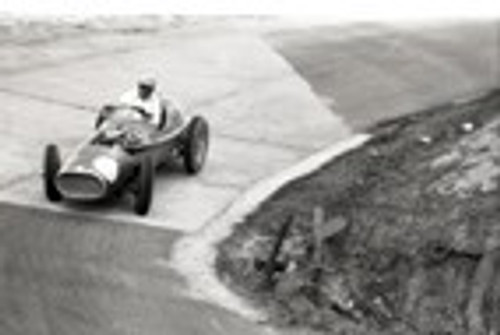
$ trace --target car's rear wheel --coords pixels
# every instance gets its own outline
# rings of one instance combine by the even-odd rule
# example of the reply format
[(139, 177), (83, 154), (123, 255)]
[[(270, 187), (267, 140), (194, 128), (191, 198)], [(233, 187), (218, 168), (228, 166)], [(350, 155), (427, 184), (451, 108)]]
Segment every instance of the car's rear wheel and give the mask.
[(149, 211), (151, 204), (152, 200), (154, 176), (154, 168), (152, 160), (150, 157), (144, 157), (140, 165), (139, 169), (135, 199), (134, 210), (136, 214), (141, 215), (146, 215)]
[(44, 156), (43, 172), (44, 188), (46, 197), (49, 201), (56, 202), (62, 200), (62, 196), (55, 184), (55, 179), (59, 170), (61, 165), (61, 161), (59, 151), (56, 145), (52, 144), (46, 146)]
[(190, 174), (196, 174), (203, 168), (209, 148), (209, 127), (207, 121), (203, 118), (198, 116), (192, 119), (186, 131), (186, 134), (183, 153), (183, 158), (185, 170)]

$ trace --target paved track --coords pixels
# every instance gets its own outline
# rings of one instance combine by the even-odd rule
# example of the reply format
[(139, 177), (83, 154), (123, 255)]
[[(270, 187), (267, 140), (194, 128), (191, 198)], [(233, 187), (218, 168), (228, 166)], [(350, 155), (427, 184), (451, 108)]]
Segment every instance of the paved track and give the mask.
[[(88, 48), (74, 49), (75, 40), (43, 47), (41, 59), (33, 55), (25, 63), (16, 59), (4, 64), (0, 86), (0, 138), (4, 146), (0, 156), (0, 299), (0, 334), (257, 334), (265, 331), (226, 311), (186, 297), (186, 284), (168, 266), (170, 250), (180, 231), (194, 232), (231, 202), (249, 185), (299, 160), (315, 150), (349, 135), (350, 131), (340, 118), (324, 107), (290, 66), (258, 37), (217, 28), (209, 31), (193, 30), (155, 37), (86, 41)], [(66, 153), (88, 133), (94, 116), (92, 110), (101, 103), (112, 99), (144, 72), (157, 72), (166, 91), (178, 96), (192, 111), (206, 115), (213, 125), (214, 141), (207, 169), (198, 177), (188, 178), (175, 171), (159, 177), (151, 217), (139, 219), (130, 213), (126, 202), (100, 207), (51, 206), (43, 199), (38, 176), (42, 149), (46, 142), (58, 142)], [(396, 42), (403, 75), (398, 75), (390, 64), (378, 63), (390, 55), (383, 53), (376, 57), (371, 53), (386, 49), (365, 47), (385, 45), (393, 39), (394, 31), (372, 29), (372, 35), (358, 38), (360, 29), (336, 29), (337, 33), (317, 34), (313, 31), (299, 33), (300, 44), (289, 43), (281, 33), (272, 37), (274, 43), (328, 102), (335, 95), (342, 114), (351, 125), (362, 126), (371, 120), (416, 108), (463, 93), (455, 78), (477, 78), (472, 82), (489, 82), (490, 74), (474, 64), (491, 58), (491, 39), (484, 40), (490, 51), (472, 52), (467, 48), (447, 51), (451, 60), (464, 51), (467, 62), (449, 63), (441, 51), (441, 60), (426, 71), (420, 61), (429, 59), (415, 56), (410, 44), (402, 48), (403, 37)], [(455, 41), (456, 45), (473, 44), (476, 50), (479, 42), (452, 30), (437, 36), (436, 31), (418, 32), (419, 39), (443, 36), (443, 41), (418, 46), (427, 55), (440, 51), (445, 41)], [(453, 76), (446, 80), (451, 86), (441, 84), (419, 94), (407, 94), (404, 89), (413, 87), (414, 78), (427, 83), (427, 74), (437, 78), (433, 71), (442, 67)], [(331, 68), (331, 52), (340, 48), (343, 61)], [(405, 108), (396, 109), (399, 93), (404, 96)], [(383, 91), (392, 103), (381, 104), (379, 97)], [(439, 99), (424, 99), (426, 91)], [(306, 42), (314, 41), (312, 50)], [(4, 50), (0, 55), (14, 55)]]
[[(5, 148), (0, 154), (0, 221), (1, 236), (0, 249), (0, 334), (253, 334), (265, 331), (231, 313), (187, 297), (188, 289), (184, 281), (168, 268), (170, 248), (177, 234), (171, 231), (194, 231), (203, 225), (230, 203), (246, 188), (258, 180), (280, 170), (333, 141), (346, 137), (351, 133), (340, 119), (329, 112), (316, 98), (309, 87), (281, 57), (257, 37), (228, 30), (195, 30), (161, 36), (113, 40), (111, 47), (101, 40), (84, 42), (91, 50), (72, 49), (75, 41), (64, 41), (36, 48), (41, 57), (32, 56), (26, 63), (11, 57), (16, 51), (4, 52), (11, 62), (4, 62), (0, 94), (2, 105), (0, 116), (0, 137)], [(127, 201), (99, 206), (51, 205), (44, 199), (39, 175), (43, 145), (55, 141), (66, 154), (91, 131), (96, 107), (115, 98), (145, 72), (156, 74), (164, 89), (184, 103), (191, 112), (205, 114), (212, 126), (212, 147), (207, 167), (200, 176), (190, 178), (176, 170), (162, 172), (158, 175), (152, 212), (147, 218), (140, 218), (131, 213)]]
[(210, 335), (263, 334), (255, 326), (237, 316), (210, 305), (188, 299), (183, 294), (184, 288), (182, 280), (168, 268), (168, 259), (172, 243), (178, 234), (162, 229), (141, 227), (137, 225), (126, 225), (108, 220), (96, 219), (90, 222), (77, 214), (60, 213), (0, 203), (0, 333), (8, 335), (22, 334), (51, 335), (103, 334), (130, 335), (135, 334)]
[(473, 95), (500, 84), (500, 22), (486, 21), (453, 21), (444, 23), (432, 22), (394, 26), (387, 24), (365, 24), (354, 27), (331, 27), (323, 26), (306, 29), (271, 32), (266, 37), (311, 85), (321, 98), (350, 125), (359, 130), (382, 119), (394, 117), (430, 106)]
[[(112, 101), (132, 85), (143, 73), (156, 75), (164, 90), (185, 105), (191, 113), (200, 113), (207, 117), (212, 127), (212, 144), (207, 166), (200, 176), (189, 178), (177, 170), (160, 173), (157, 179), (154, 203), (148, 218), (139, 218), (131, 214), (128, 203), (82, 211), (82, 215), (104, 215), (129, 221), (187, 231), (194, 231), (221, 210), (244, 189), (256, 181), (280, 170), (333, 141), (349, 136), (349, 131), (338, 118), (321, 105), (307, 85), (286, 62), (257, 37), (232, 31), (182, 31), (144, 41), (132, 40), (136, 45), (118, 47), (108, 52), (100, 50), (95, 54), (74, 55), (55, 60), (44, 67), (35, 62), (36, 67), (21, 66), (18, 72), (11, 68), (4, 75), (0, 84), (0, 97), (2, 104), (0, 140), (6, 144), (0, 155), (0, 199), (41, 207), (74, 211), (76, 207), (52, 206), (44, 200), (39, 176), (43, 146), (50, 142), (58, 143), (66, 154), (91, 131), (96, 107), (103, 103)], [(44, 52), (57, 54), (60, 47)]]

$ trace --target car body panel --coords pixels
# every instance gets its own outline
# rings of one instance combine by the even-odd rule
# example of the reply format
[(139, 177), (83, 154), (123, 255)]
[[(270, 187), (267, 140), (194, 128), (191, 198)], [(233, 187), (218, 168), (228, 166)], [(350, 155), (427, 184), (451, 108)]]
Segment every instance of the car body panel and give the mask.
[(125, 107), (117, 106), (114, 114), (108, 110), (105, 118), (96, 131), (79, 146), (64, 162), (55, 179), (56, 185), (64, 198), (81, 201), (93, 201), (103, 199), (124, 188), (133, 180), (139, 165), (145, 156), (150, 156), (156, 168), (178, 152), (185, 130), (189, 123), (185, 119), (179, 118), (163, 131), (159, 131), (147, 121), (138, 118)]

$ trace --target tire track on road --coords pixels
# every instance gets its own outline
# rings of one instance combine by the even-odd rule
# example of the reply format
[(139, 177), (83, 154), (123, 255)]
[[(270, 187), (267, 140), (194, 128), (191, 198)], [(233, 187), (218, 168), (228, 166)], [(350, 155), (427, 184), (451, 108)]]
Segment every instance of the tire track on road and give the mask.
[(30, 100), (34, 100), (40, 102), (63, 107), (68, 107), (79, 110), (83, 110), (95, 112), (97, 109), (95, 106), (85, 105), (51, 97), (37, 94), (29, 92), (17, 90), (3, 86), (0, 88), (0, 92), (18, 97), (25, 98)]
[[(52, 97), (36, 94), (29, 92), (20, 91), (4, 87), (0, 87), (0, 92), (18, 97), (25, 98), (31, 100), (35, 100), (43, 103), (65, 107), (97, 113), (98, 106), (84, 105), (65, 100), (52, 98)], [(274, 141), (270, 141), (265, 139), (257, 139), (221, 132), (214, 132), (218, 137), (234, 141), (243, 142), (256, 145), (272, 146), (272, 147), (301, 152), (306, 153), (310, 151), (310, 147), (302, 147)], [(197, 106), (193, 110), (206, 107), (206, 106), (219, 103), (225, 99), (236, 95), (242, 91), (240, 90), (234, 90), (236, 91), (230, 94), (225, 94), (203, 102), (195, 105)]]

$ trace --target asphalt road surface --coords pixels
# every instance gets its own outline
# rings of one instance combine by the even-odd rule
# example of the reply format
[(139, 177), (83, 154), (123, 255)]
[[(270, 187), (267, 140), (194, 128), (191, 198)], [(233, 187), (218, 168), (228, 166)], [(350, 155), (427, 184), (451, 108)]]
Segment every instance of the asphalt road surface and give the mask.
[(71, 334), (190, 334), (205, 335), (262, 334), (253, 325), (233, 314), (225, 312), (214, 306), (191, 300), (183, 295), (183, 281), (167, 266), (171, 246), (178, 234), (164, 229), (128, 225), (108, 220), (97, 219), (90, 221), (77, 214), (55, 212), (1, 203), (0, 211), (0, 334), (66, 335)]
[[(74, 207), (62, 205), (52, 206), (44, 199), (39, 176), (43, 149), (47, 143), (57, 143), (65, 156), (91, 133), (96, 111), (102, 104), (115, 101), (125, 91), (134, 86), (138, 78), (146, 74), (156, 76), (163, 91), (184, 106), (190, 114), (201, 114), (207, 117), (212, 129), (211, 146), (206, 169), (197, 178), (190, 178), (177, 170), (161, 173), (157, 178), (154, 203), (147, 218), (138, 218), (131, 214), (130, 205), (126, 202), (110, 207), (80, 212), (86, 215), (104, 216), (145, 224), (186, 231), (196, 230), (223, 208), (246, 188), (265, 176), (273, 174), (333, 141), (347, 137), (351, 133), (340, 118), (331, 113), (317, 99), (309, 87), (286, 62), (258, 37), (225, 29), (211, 30), (200, 29), (193, 31), (182, 31), (140, 39), (124, 40), (101, 36), (86, 42), (90, 49), (96, 45), (94, 54), (87, 51), (81, 56), (79, 48), (72, 49), (74, 41), (56, 43), (35, 51), (44, 56), (45, 64), (33, 61), (35, 66), (14, 63), (2, 76), (0, 95), (2, 106), (0, 137), (5, 146), (0, 155), (0, 199), (46, 208), (75, 211)], [(114, 48), (102, 50), (103, 40), (117, 44)], [(45, 60), (47, 54), (54, 55), (52, 62)]]
[[(227, 311), (192, 299), (185, 281), (168, 268), (169, 251), (178, 232), (192, 232), (198, 230), (256, 181), (275, 173), (333, 141), (347, 137), (351, 133), (344, 123), (320, 103), (308, 86), (285, 61), (257, 36), (232, 30), (200, 28), (144, 37), (89, 36), (81, 42), (85, 49), (72, 39), (34, 46), (30, 58), (14, 57), (22, 46), (3, 51), (0, 91), (2, 104), (0, 134), (4, 149), (0, 154), (0, 216), (3, 229), (0, 256), (1, 299), (0, 308), (0, 333), (17, 334), (253, 334), (264, 330)], [(48, 203), (43, 195), (40, 171), (43, 148), (46, 143), (57, 143), (65, 156), (91, 132), (96, 110), (101, 104), (112, 101), (145, 73), (156, 75), (163, 89), (185, 106), (189, 113), (206, 115), (212, 127), (211, 149), (206, 168), (199, 176), (189, 177), (175, 168), (158, 173), (151, 213), (145, 219), (134, 215), (127, 200), (93, 206)]]
[[(372, 27), (366, 31), (355, 27), (273, 33), (267, 37), (293, 65), (292, 66), (257, 35), (218, 27), (214, 29), (193, 29), (155, 36), (102, 36), (78, 41), (67, 40), (31, 47), (2, 47), (0, 135), (3, 146), (0, 156), (0, 334), (257, 334), (265, 331), (230, 312), (190, 298), (185, 281), (167, 266), (172, 245), (182, 233), (195, 233), (256, 181), (273, 174), (327, 145), (351, 135), (350, 125), (361, 127), (374, 120), (426, 107), (434, 102), (471, 94), (492, 84), (490, 73), (482, 65), (493, 56), (495, 43), (481, 33), (468, 35), (453, 28), (431, 27), (427, 30), (402, 30)], [(66, 154), (90, 132), (97, 106), (115, 98), (145, 72), (157, 74), (165, 91), (180, 100), (191, 112), (206, 115), (213, 127), (212, 149), (206, 169), (200, 176), (190, 178), (175, 170), (159, 175), (151, 216), (139, 218), (132, 214), (126, 201), (100, 206), (50, 205), (43, 198), (40, 180), (41, 153), (46, 142), (56, 142)], [(15, 58), (20, 48), (33, 48), (29, 59)], [(339, 113), (332, 112), (321, 101), (327, 102), (334, 111), (334, 99)], [(405, 43), (407, 35), (423, 43)], [(388, 53), (387, 42), (394, 46)], [(293, 67), (307, 79), (301, 78)]]
[(360, 24), (355, 27), (321, 26), (297, 30), (271, 31), (266, 38), (294, 67), (311, 85), (320, 98), (355, 129), (361, 130), (381, 120), (398, 116), (424, 108), (472, 96), (500, 84), (500, 22), (486, 21), (451, 21), (446, 23), (440, 22), (414, 23), (405, 25), (375, 24)]

